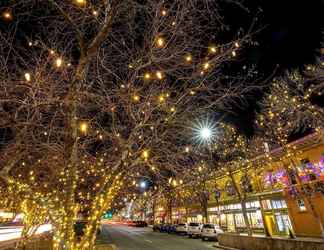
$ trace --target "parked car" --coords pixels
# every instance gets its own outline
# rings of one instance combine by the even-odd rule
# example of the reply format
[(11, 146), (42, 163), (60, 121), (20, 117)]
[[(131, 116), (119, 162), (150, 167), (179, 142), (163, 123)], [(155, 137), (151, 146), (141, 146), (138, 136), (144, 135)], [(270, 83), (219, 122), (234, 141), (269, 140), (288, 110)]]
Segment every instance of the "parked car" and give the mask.
[(149, 225), (144, 221), (136, 221), (134, 225), (136, 227), (146, 227)]
[(187, 233), (189, 237), (190, 238), (195, 237), (199, 237), (201, 233), (201, 224), (192, 222), (188, 224), (188, 228)]
[(153, 231), (161, 231), (162, 224), (154, 224), (153, 227)]
[(201, 236), (202, 240), (209, 240), (214, 239), (212, 240), (217, 240), (218, 234), (223, 233), (224, 233), (222, 229), (220, 229), (217, 225), (211, 224), (203, 224), (201, 230)]
[(188, 228), (187, 224), (183, 223), (181, 223), (177, 225), (176, 228), (176, 233), (179, 234), (187, 234), (187, 230)]
[(169, 224), (168, 229), (167, 227), (167, 232), (170, 233), (176, 233), (176, 225), (174, 224)]
[(164, 224), (162, 224), (160, 230), (160, 232), (168, 232), (170, 224), (166, 223)]

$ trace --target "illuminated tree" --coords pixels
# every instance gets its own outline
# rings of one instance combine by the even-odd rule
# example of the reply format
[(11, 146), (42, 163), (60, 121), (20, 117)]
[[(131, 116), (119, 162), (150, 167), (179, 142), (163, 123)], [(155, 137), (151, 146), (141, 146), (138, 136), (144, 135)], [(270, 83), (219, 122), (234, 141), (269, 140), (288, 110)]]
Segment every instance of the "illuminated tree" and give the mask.
[[(1, 147), (2, 160), (1, 176), (10, 186), (13, 182), (19, 189), (22, 204), (34, 202), (46, 212), (54, 228), (53, 249), (93, 249), (98, 224), (103, 213), (114, 206), (114, 202), (131, 181), (140, 176), (146, 176), (154, 181), (162, 180), (194, 169), (200, 156), (194, 152), (187, 154), (188, 128), (193, 120), (205, 113), (207, 109), (215, 109), (226, 106), (234, 98), (240, 98), (246, 91), (243, 84), (224, 81), (220, 66), (236, 57), (245, 43), (249, 41), (249, 35), (226, 44), (218, 44), (215, 36), (222, 27), (216, 14), (217, 5), (206, 1), (155, 1), (145, 2), (132, 0), (80, 1), (30, 1), (10, 1), (7, 10), (11, 15), (4, 20), (4, 33), (0, 38), (0, 114), (2, 118), (0, 128), (8, 134)], [(81, 216), (89, 221), (83, 238), (78, 242), (74, 234), (74, 221)], [(21, 37), (14, 32), (21, 23), (30, 23), (35, 29), (30, 37)]]
[(234, 172), (239, 169), (241, 169), (248, 166), (249, 160), (248, 145), (247, 138), (243, 135), (239, 133), (235, 127), (229, 124), (223, 123), (218, 123), (218, 129), (217, 138), (214, 144), (212, 149), (216, 164), (216, 170), (218, 175), (223, 175), (229, 177), (229, 182), (233, 189), (231, 192), (238, 197), (242, 208), (242, 212), (244, 220), (248, 235), (252, 235), (252, 231), (247, 213), (246, 204), (247, 192), (234, 177)]
[[(297, 159), (298, 152), (295, 145), (289, 144), (289, 137), (295, 133), (299, 133), (311, 129), (318, 136), (323, 137), (324, 109), (312, 103), (312, 96), (322, 95), (319, 85), (309, 84), (307, 80), (298, 73), (294, 72), (274, 81), (271, 87), (270, 92), (264, 99), (261, 104), (261, 112), (258, 117), (257, 121), (258, 127), (264, 134), (264, 140), (271, 147), (279, 147), (282, 152), (283, 158), (289, 162), (289, 166), (286, 167), (287, 174), (292, 173), (292, 176), (289, 176), (291, 188), (297, 192), (309, 205), (311, 212), (319, 225), (323, 239), (324, 237), (324, 223), (315, 208), (312, 199), (312, 192), (309, 192), (308, 186), (301, 180), (297, 166), (299, 162)], [(299, 193), (294, 184), (295, 180), (301, 189)], [(267, 158), (270, 162), (272, 159), (268, 153)], [(313, 69), (309, 65), (309, 70)]]

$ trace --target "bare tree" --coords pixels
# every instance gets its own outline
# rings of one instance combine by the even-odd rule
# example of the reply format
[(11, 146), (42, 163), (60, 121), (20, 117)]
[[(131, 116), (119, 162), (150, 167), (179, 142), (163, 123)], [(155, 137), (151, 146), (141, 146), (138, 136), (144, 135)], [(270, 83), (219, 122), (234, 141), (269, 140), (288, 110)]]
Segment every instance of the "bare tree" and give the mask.
[[(102, 214), (114, 204), (119, 195), (133, 179), (139, 176), (146, 176), (156, 181), (194, 169), (200, 155), (195, 153), (187, 154), (185, 148), (188, 143), (188, 127), (194, 119), (209, 110), (215, 110), (219, 107), (223, 107), (234, 98), (240, 98), (247, 88), (239, 83), (222, 81), (221, 65), (235, 58), (250, 37), (245, 35), (228, 44), (218, 44), (216, 34), (222, 25), (217, 14), (217, 4), (209, 1), (153, 1), (145, 2), (132, 0), (80, 1), (9, 1), (8, 8), (2, 10), (8, 14), (6, 31), (0, 35), (0, 113), (1, 117), (0, 128), (11, 134), (3, 142), (1, 175), (10, 191), (15, 184), (21, 196), (21, 202), (34, 202), (46, 212), (54, 228), (53, 249), (93, 249), (97, 228)], [(87, 218), (88, 224), (83, 238), (79, 242), (74, 233), (74, 221), (81, 215)], [(23, 38), (17, 32), (22, 21), (35, 27), (35, 33)]]
[[(308, 189), (300, 178), (297, 168), (298, 162), (294, 156), (297, 152), (295, 147), (289, 143), (289, 138), (292, 134), (302, 132), (306, 130), (312, 129), (319, 137), (323, 137), (324, 109), (312, 103), (311, 98), (314, 95), (322, 95), (319, 91), (319, 86), (310, 83), (296, 71), (281, 78), (275, 80), (272, 85), (269, 93), (264, 99), (261, 104), (261, 111), (258, 117), (257, 123), (259, 127), (263, 131), (265, 140), (271, 147), (275, 146), (280, 147), (283, 155), (287, 157), (289, 164), (286, 169), (287, 174), (291, 172), (290, 168), (292, 169), (294, 178), (301, 189), (300, 196), (307, 202), (314, 217), (319, 224), (322, 236), (324, 239), (324, 223), (315, 209), (312, 198), (312, 194), (308, 192)], [(290, 183), (294, 186), (291, 176)]]

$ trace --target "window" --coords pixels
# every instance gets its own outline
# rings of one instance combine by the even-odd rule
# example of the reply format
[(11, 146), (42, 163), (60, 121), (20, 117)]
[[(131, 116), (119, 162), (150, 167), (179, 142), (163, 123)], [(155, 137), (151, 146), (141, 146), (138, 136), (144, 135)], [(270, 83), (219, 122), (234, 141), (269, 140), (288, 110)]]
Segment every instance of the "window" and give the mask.
[(304, 201), (305, 200), (299, 199), (297, 201), (297, 206), (298, 204), (299, 211), (306, 211), (306, 207)]
[(242, 213), (238, 213), (240, 214), (235, 214), (235, 222), (237, 227), (246, 227), (245, 224), (244, 218)]

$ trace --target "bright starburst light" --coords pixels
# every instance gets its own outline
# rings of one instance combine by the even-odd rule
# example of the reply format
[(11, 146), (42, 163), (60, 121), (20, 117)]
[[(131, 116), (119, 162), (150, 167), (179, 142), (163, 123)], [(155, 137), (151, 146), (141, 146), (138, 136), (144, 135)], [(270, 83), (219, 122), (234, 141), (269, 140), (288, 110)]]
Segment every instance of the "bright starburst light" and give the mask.
[(213, 142), (215, 138), (216, 132), (216, 123), (208, 119), (206, 120), (197, 122), (192, 129), (194, 134), (194, 141), (201, 145), (202, 144), (209, 144)]

